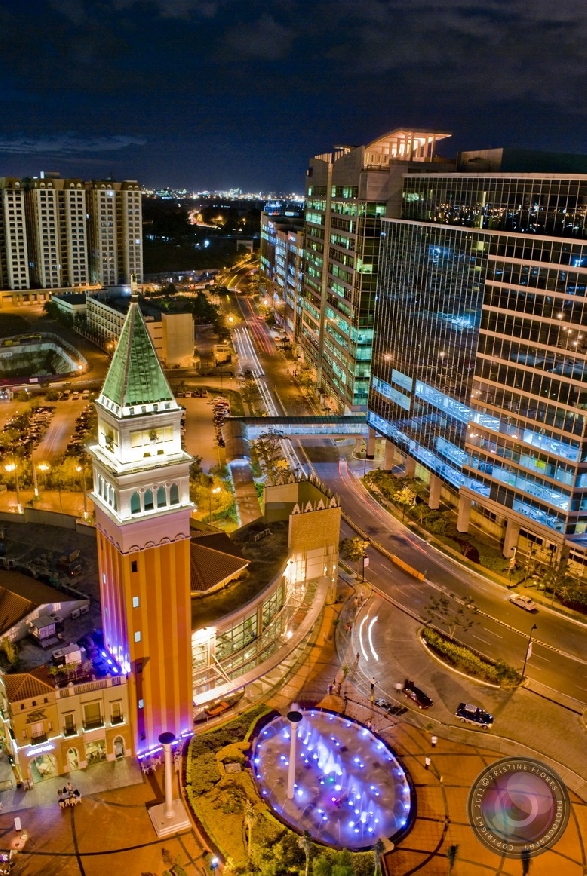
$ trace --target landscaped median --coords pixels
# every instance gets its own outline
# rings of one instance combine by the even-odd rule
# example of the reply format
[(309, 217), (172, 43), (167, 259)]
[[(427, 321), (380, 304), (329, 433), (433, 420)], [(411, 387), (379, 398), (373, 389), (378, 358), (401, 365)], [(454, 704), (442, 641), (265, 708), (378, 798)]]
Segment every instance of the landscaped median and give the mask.
[(466, 646), (458, 643), (440, 632), (429, 627), (424, 627), (420, 633), (421, 639), (426, 648), (445, 664), (454, 669), (474, 679), (505, 688), (513, 688), (520, 684), (522, 675), (502, 661), (494, 661), (477, 653)]
[(313, 872), (325, 876), (373, 876), (373, 852), (350, 853), (318, 846), (295, 833), (277, 819), (259, 795), (249, 765), (249, 754), (252, 734), (263, 718), (275, 714), (264, 706), (257, 706), (215, 729), (197, 733), (189, 744), (186, 761), (185, 789), (189, 803), (196, 820), (221, 857), (225, 872), (244, 875), (255, 872), (261, 876), (280, 876), (302, 871), (312, 858)]

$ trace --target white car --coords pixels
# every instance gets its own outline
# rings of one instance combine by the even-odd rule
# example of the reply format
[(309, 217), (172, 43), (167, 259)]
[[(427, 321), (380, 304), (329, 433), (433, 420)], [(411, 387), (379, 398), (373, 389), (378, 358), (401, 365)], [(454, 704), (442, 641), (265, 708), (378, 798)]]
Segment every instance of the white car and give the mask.
[(530, 597), (518, 594), (514, 594), (510, 596), (509, 601), (515, 605), (525, 610), (530, 612), (534, 612), (538, 610), (537, 606)]

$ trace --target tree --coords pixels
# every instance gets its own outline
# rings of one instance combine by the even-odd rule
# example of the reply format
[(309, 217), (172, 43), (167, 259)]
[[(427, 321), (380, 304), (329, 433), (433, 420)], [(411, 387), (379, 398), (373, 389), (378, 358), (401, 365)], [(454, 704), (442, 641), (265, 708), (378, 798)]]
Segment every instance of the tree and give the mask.
[(259, 462), (269, 484), (274, 484), (280, 476), (291, 472), (291, 468), (289, 462), (285, 458), (283, 450), (283, 440), (281, 436), (275, 433), (269, 432), (261, 435), (254, 443), (254, 449), (257, 455)]
[(18, 659), (18, 650), (16, 645), (9, 638), (5, 636), (1, 640), (0, 644), (10, 665), (13, 666), (17, 663)]
[(437, 597), (432, 596), (426, 609), (427, 620), (428, 624), (434, 621), (446, 625), (449, 637), (453, 638), (457, 627), (466, 630), (470, 629), (474, 622), (470, 615), (477, 612), (472, 599), (464, 606), (456, 602), (454, 604), (450, 598), (444, 595)]
[(374, 876), (381, 876), (382, 872), (382, 858), (384, 851), (384, 843), (380, 837), (376, 842), (373, 849), (374, 857)]
[(366, 555), (366, 551), (369, 546), (370, 542), (358, 536), (346, 538), (341, 541), (339, 549), (340, 554), (343, 559), (349, 562), (362, 562)]
[(393, 494), (393, 501), (402, 508), (402, 521), (404, 520), (407, 508), (415, 506), (417, 495), (409, 486), (405, 486), (400, 490)]
[(254, 807), (250, 800), (246, 799), (244, 803), (243, 812), (244, 810), (244, 817), (247, 833), (247, 853), (248, 861), (251, 862), (253, 845), (253, 828), (257, 820), (257, 815)]
[(303, 850), (305, 857), (305, 876), (309, 876), (311, 857), (313, 846), (309, 832), (305, 830), (298, 840), (299, 847)]

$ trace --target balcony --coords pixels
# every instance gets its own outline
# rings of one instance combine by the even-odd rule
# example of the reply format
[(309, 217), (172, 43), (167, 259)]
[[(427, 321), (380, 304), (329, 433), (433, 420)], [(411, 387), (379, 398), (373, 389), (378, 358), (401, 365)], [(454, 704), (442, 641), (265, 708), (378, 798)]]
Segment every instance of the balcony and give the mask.
[(47, 732), (43, 732), (43, 733), (35, 735), (31, 735), (31, 745), (37, 745), (46, 742), (48, 738)]
[(111, 725), (116, 725), (120, 724), (124, 722), (124, 716), (122, 715), (113, 715), (111, 719)]
[(83, 729), (87, 731), (99, 728), (104, 726), (104, 722), (102, 717), (84, 722)]
[(70, 725), (63, 728), (62, 735), (65, 737), (69, 737), (77, 735), (77, 730), (76, 725)]

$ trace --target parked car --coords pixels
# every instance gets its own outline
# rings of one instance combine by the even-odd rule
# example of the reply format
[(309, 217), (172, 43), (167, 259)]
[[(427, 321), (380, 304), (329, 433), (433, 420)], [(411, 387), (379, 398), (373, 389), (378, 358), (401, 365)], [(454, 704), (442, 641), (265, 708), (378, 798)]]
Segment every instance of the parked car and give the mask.
[(489, 729), (493, 723), (493, 716), (481, 708), (470, 704), (460, 703), (456, 711), (456, 715), (461, 721), (474, 724), (480, 726), (484, 729)]
[(534, 612), (538, 610), (537, 605), (533, 602), (531, 598), (527, 596), (518, 594), (514, 594), (509, 597), (509, 601), (513, 604), (525, 610), (530, 612)]
[(419, 688), (409, 679), (405, 679), (403, 690), (404, 695), (410, 699), (421, 709), (427, 709), (433, 705), (433, 700)]

